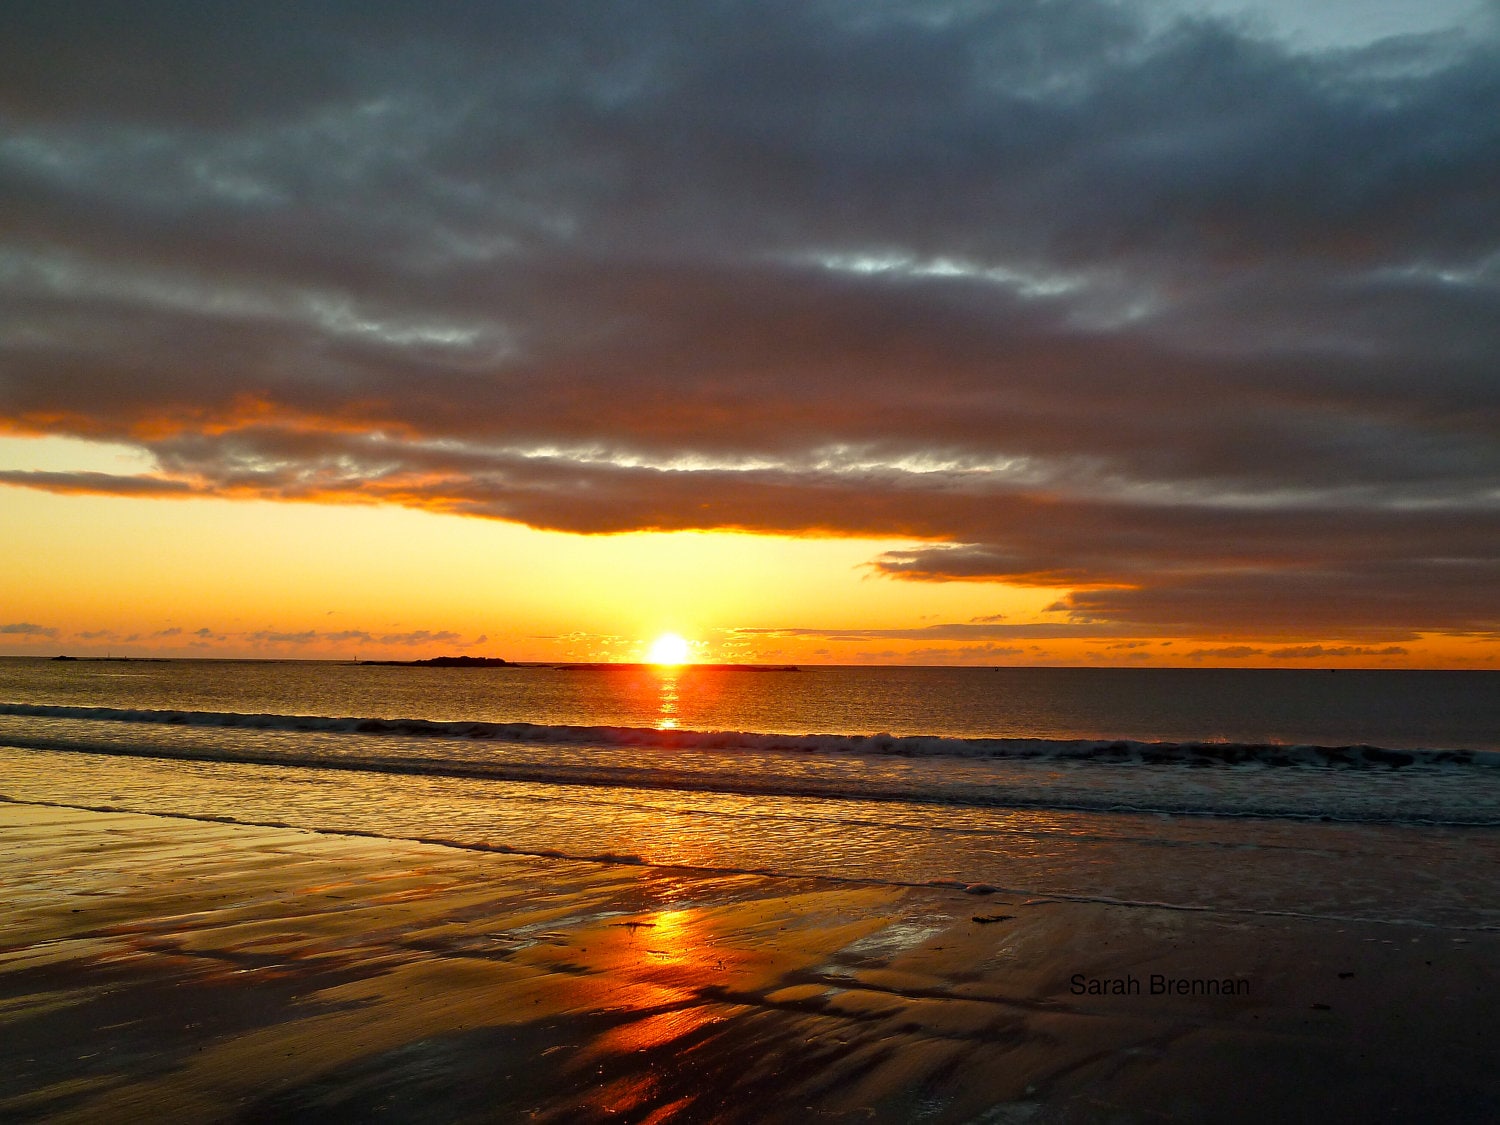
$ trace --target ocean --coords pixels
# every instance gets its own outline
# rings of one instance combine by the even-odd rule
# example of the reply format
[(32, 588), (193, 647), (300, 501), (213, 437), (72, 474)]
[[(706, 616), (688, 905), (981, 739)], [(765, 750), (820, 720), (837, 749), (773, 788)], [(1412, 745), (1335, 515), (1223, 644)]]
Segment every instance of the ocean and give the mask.
[(990, 893), (1476, 929), (1500, 928), (1500, 672), (806, 667), (796, 671), (592, 670), (531, 666), (474, 669), (372, 666), (319, 662), (75, 661), (0, 659), (0, 798), (436, 842), (464, 848), (676, 868), (755, 872), (904, 885), (945, 884)]

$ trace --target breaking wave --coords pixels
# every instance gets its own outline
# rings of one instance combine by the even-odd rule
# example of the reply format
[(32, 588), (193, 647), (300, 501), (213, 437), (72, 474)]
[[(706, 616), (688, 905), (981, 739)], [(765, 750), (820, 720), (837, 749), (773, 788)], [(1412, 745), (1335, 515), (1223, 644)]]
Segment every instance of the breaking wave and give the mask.
[(1463, 749), (1394, 749), (1362, 744), (1341, 746), (1203, 741), (1158, 742), (1118, 739), (967, 738), (933, 735), (807, 733), (803, 734), (665, 729), (642, 727), (534, 724), (526, 722), (449, 721), (402, 718), (312, 716), (183, 710), (162, 710), (0, 703), (0, 715), (212, 728), (531, 743), (554, 743), (584, 746), (816, 754), (873, 755), (920, 758), (1081, 761), (1199, 766), (1257, 764), (1266, 766), (1365, 769), (1398, 769), (1410, 766), (1500, 766), (1500, 751)]

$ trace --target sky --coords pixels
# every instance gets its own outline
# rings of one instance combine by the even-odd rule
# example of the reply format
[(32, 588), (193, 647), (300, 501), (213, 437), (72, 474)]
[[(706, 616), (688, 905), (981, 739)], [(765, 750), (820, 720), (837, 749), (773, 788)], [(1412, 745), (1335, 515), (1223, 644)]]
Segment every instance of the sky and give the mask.
[(853, 663), (1495, 667), (1500, 596), (1500, 0), (669, 0), (201, 3), (9, 0), (0, 19), (0, 654), (383, 658), (462, 652), (526, 660), (638, 659), (661, 631), (681, 632), (699, 659)]

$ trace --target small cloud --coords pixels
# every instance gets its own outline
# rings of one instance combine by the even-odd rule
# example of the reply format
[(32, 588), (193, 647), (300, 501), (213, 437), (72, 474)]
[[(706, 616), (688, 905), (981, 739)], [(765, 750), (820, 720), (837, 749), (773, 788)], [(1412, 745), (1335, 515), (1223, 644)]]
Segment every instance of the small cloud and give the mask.
[(7, 470), (0, 472), (0, 483), (60, 494), (115, 496), (186, 496), (205, 491), (194, 483), (147, 475), (123, 475), (88, 471), (66, 472)]
[(301, 645), (310, 643), (318, 639), (320, 635), (314, 629), (295, 633), (279, 632), (267, 630), (262, 630), (247, 635), (247, 639), (252, 641), (276, 644), (292, 644)]
[(1281, 648), (1269, 651), (1266, 655), (1273, 659), (1310, 659), (1330, 657), (1350, 657), (1407, 655), (1409, 650), (1401, 646), (1392, 645), (1381, 648), (1366, 646), (1342, 646), (1326, 647), (1322, 645), (1308, 645)]
[(57, 629), (26, 622), (19, 622), (10, 624), (0, 625), (0, 634), (45, 637), (52, 638), (58, 635)]
[(970, 624), (988, 624), (997, 623), (1006, 620), (1006, 615), (997, 613), (996, 614), (976, 616), (969, 619)]
[(1186, 654), (1189, 659), (1198, 660), (1206, 658), (1241, 659), (1256, 656), (1265, 655), (1265, 650), (1246, 646), (1228, 646), (1219, 648), (1194, 650)]
[(936, 646), (915, 648), (903, 653), (885, 653), (897, 657), (904, 663), (927, 664), (992, 664), (1008, 658), (1024, 654), (1025, 649), (1021, 647), (990, 644), (976, 645)]
[(460, 634), (447, 630), (435, 632), (427, 630), (418, 630), (409, 632), (385, 634), (378, 638), (379, 643), (413, 646), (431, 643), (453, 643), (460, 640)]
[(816, 628), (808, 627), (740, 628), (734, 632), (742, 636), (823, 639), (845, 641), (896, 640), (935, 641), (1047, 639), (1099, 639), (1133, 632), (1116, 625), (1076, 622), (970, 623), (944, 623), (908, 628)]

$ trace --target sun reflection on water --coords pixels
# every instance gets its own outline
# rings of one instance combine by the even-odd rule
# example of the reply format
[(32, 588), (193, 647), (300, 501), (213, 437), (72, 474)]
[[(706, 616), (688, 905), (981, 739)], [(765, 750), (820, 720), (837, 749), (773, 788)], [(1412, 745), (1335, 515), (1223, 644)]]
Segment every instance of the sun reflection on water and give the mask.
[(678, 675), (676, 669), (662, 669), (658, 676), (659, 691), (658, 718), (658, 729), (667, 730), (676, 729), (678, 725), (679, 702)]

